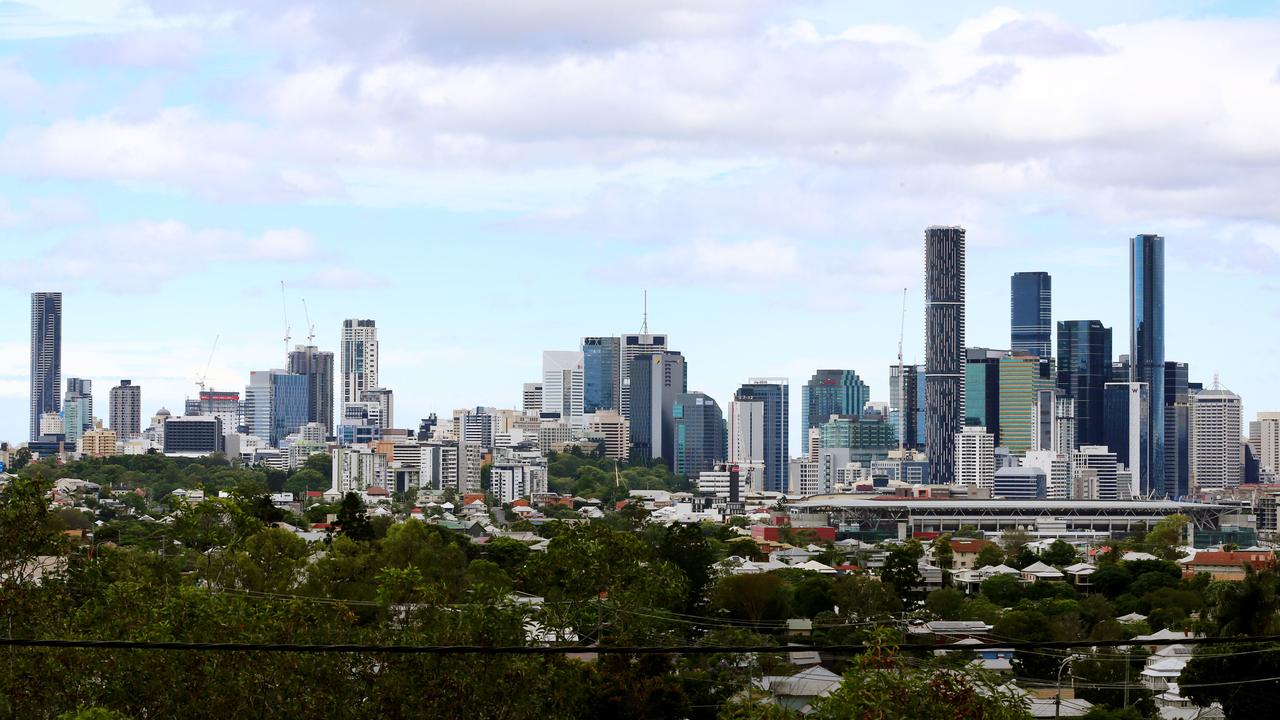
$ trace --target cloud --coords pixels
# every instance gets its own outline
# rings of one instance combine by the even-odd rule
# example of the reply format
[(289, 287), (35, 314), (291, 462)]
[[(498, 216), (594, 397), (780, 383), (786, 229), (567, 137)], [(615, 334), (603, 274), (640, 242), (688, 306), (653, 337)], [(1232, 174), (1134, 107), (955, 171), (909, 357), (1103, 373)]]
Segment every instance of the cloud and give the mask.
[(93, 66), (108, 65), (135, 68), (152, 68), (177, 69), (189, 66), (203, 55), (206, 41), (204, 36), (191, 28), (164, 28), (143, 30), (117, 34), (96, 36), (79, 42), (71, 47), (71, 56), (79, 62)]
[(797, 246), (784, 239), (763, 238), (737, 242), (702, 239), (680, 244), (638, 257), (626, 259), (625, 269), (619, 268), (614, 272), (627, 275), (634, 280), (646, 280), (663, 284), (723, 285), (746, 291), (756, 291), (761, 283), (771, 283), (794, 276), (799, 270)]
[(985, 88), (996, 90), (1004, 88), (1018, 76), (1020, 69), (1016, 63), (1003, 61), (983, 66), (971, 75), (960, 82), (939, 87), (940, 92), (955, 93), (968, 96)]
[(1085, 31), (1055, 19), (1023, 18), (1004, 23), (981, 39), (981, 50), (985, 53), (1007, 55), (1021, 55), (1037, 57), (1059, 57), (1075, 55), (1099, 55), (1108, 51), (1108, 47)]
[(70, 196), (38, 196), (25, 198), (17, 208), (4, 197), (0, 195), (0, 230), (42, 231), (82, 224), (92, 221), (96, 216), (94, 209), (83, 198)]
[(182, 276), (202, 271), (215, 264), (247, 264), (269, 262), (297, 262), (312, 259), (315, 254), (314, 242), (307, 234), (295, 229), (270, 230), (254, 236), (228, 230), (191, 228), (180, 222), (142, 220), (123, 224), (86, 229), (57, 242), (35, 258), (16, 259), (1, 270), (0, 274), (8, 283), (29, 282), (30, 277), (39, 277), (42, 283), (90, 285), (112, 292), (144, 293), (157, 291), (166, 284)]
[(391, 286), (391, 281), (387, 278), (348, 264), (338, 265), (334, 264), (319, 268), (307, 274), (299, 283), (300, 287), (330, 290), (385, 289)]

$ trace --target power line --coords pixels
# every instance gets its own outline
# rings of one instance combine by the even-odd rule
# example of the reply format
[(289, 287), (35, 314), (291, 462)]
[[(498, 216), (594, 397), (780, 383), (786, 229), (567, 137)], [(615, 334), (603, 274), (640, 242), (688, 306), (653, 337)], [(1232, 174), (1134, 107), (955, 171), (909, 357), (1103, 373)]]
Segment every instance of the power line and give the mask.
[[(0, 638), (0, 647), (50, 648), (55, 649), (202, 651), (219, 652), (279, 652), (317, 654), (332, 653), (467, 655), (670, 654), (718, 654), (783, 653), (809, 650), (837, 654), (857, 654), (872, 648), (865, 644), (810, 646), (709, 645), (705, 646), (477, 646), (472, 645), (434, 646), (341, 644), (319, 645), (276, 643), (232, 643), (148, 642), (117, 640)], [(1065, 641), (984, 643), (963, 646), (964, 651), (1042, 649), (1067, 649), (1083, 647), (1112, 647), (1134, 645), (1134, 640), (1106, 641)], [(1150, 640), (1137, 644), (1148, 645), (1253, 643), (1280, 642), (1280, 635), (1229, 638), (1199, 638), (1176, 640)], [(902, 645), (898, 651), (931, 651), (941, 649), (959, 649), (948, 646), (924, 646)]]

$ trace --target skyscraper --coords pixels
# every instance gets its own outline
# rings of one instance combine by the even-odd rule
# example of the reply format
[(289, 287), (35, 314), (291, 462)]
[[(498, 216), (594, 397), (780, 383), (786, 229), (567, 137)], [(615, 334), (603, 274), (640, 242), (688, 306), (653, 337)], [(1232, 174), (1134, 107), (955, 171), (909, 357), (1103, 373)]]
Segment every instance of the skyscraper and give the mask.
[(110, 393), (110, 410), (109, 427), (116, 432), (118, 438), (125, 440), (137, 437), (141, 434), (141, 388), (127, 379), (122, 379), (119, 385), (113, 388)]
[(60, 411), (59, 393), (61, 389), (61, 360), (62, 294), (58, 292), (36, 292), (31, 294), (30, 363), (30, 437), (32, 441), (39, 439), (41, 418), (47, 413), (56, 413)]
[[(1052, 378), (1052, 359), (1031, 354), (1015, 354), (1000, 359), (999, 397), (1000, 401), (998, 442), (1015, 456), (1021, 457), (1029, 451), (1045, 449), (1043, 437), (1044, 419), (1038, 414), (1043, 405), (1040, 398), (1041, 391), (1051, 390), (1054, 382)], [(1048, 422), (1051, 427), (1053, 415), (1053, 404), (1051, 399), (1045, 409), (1048, 413)]]
[(715, 400), (701, 392), (677, 394), (673, 407), (674, 429), (674, 472), (692, 478), (713, 469), (716, 464), (728, 460), (727, 439), (727, 428), (723, 412)]
[(642, 461), (662, 459), (669, 469), (674, 467), (676, 448), (674, 410), (677, 396), (687, 392), (687, 370), (685, 358), (673, 350), (634, 356), (629, 374), (631, 381), (631, 406), (630, 431), (633, 456)]
[(194, 403), (194, 407), (187, 411), (186, 415), (193, 415), (216, 416), (222, 420), (221, 428), (223, 432), (228, 434), (236, 432), (241, 423), (241, 410), (240, 393), (232, 391), (202, 390)]
[(288, 356), (288, 373), (306, 376), (308, 387), (308, 422), (319, 423), (325, 430), (326, 434), (332, 433), (334, 414), (334, 356), (332, 352), (322, 351), (314, 345), (298, 345)]
[(925, 367), (908, 365), (901, 368), (901, 377), (898, 365), (892, 365), (890, 369), (889, 383), (890, 387), (890, 423), (901, 440), (904, 448), (910, 450), (924, 450), (925, 428), (925, 414), (926, 374)]
[(1203, 390), (1190, 397), (1190, 471), (1193, 485), (1196, 490), (1234, 488), (1243, 481), (1243, 467), (1240, 449), (1242, 426), (1242, 404), (1239, 396), (1215, 382), (1211, 387)]
[(761, 431), (761, 448), (763, 456), (763, 489), (767, 491), (785, 492), (788, 485), (789, 461), (789, 381), (785, 378), (752, 378), (735, 393), (735, 403), (760, 403), (762, 424)]
[(859, 416), (870, 399), (869, 386), (852, 370), (820, 370), (802, 387), (802, 419), (801, 428), (806, 437), (810, 429), (821, 426), (833, 415)]
[(646, 321), (646, 327), (641, 333), (627, 334), (621, 337), (621, 349), (620, 410), (623, 416), (632, 422), (632, 431), (635, 432), (635, 422), (631, 419), (630, 391), (630, 375), (633, 360), (637, 355), (649, 354), (665, 351), (668, 347), (667, 336), (659, 334), (648, 334)]
[(379, 387), (378, 370), (379, 349), (376, 324), (374, 320), (366, 319), (346, 319), (343, 325), (341, 343), (342, 397), (342, 404), (362, 402), (361, 398), (364, 391)]
[(1165, 329), (1164, 306), (1164, 238), (1157, 235), (1137, 235), (1130, 240), (1130, 288), (1131, 326), (1130, 381), (1147, 383), (1151, 399), (1148, 434), (1149, 438), (1148, 457), (1144, 458), (1143, 465), (1147, 477), (1141, 489), (1143, 494), (1168, 495), (1165, 480)]
[(545, 415), (554, 413), (564, 422), (574, 428), (584, 428), (584, 354), (579, 351), (544, 351), (542, 364), (543, 372), (541, 413)]
[(970, 348), (966, 350), (965, 381), (965, 426), (982, 426), (999, 442), (1000, 412), (1000, 359), (1008, 354), (1003, 351), (981, 348)]
[(994, 436), (982, 426), (966, 426), (956, 437), (955, 477), (958, 484), (991, 489), (995, 473)]
[(1112, 362), (1112, 331), (1097, 320), (1060, 321), (1057, 326), (1058, 342), (1057, 374), (1056, 383), (1059, 394), (1075, 401), (1076, 430), (1077, 442), (1081, 445), (1104, 445), (1103, 406), (1104, 385), (1109, 381)]
[(617, 337), (585, 337), (582, 341), (582, 350), (584, 358), (584, 412), (590, 414), (602, 410), (616, 410), (620, 409), (622, 372), (621, 365), (621, 339)]
[(67, 378), (66, 389), (63, 404), (78, 400), (83, 400), (83, 407), (81, 411), (82, 429), (92, 429), (94, 417), (93, 418), (94, 409), (92, 391), (92, 383), (91, 379), (75, 378)]
[(279, 447), (280, 441), (306, 424), (309, 405), (309, 385), (307, 376), (289, 373), (281, 369), (250, 372), (250, 383), (246, 387), (243, 406), (244, 419), (249, 434), (257, 436), (272, 447)]
[(954, 481), (955, 462), (954, 451), (955, 439), (964, 423), (965, 305), (965, 232), (963, 228), (933, 226), (926, 229), (925, 278), (926, 321), (926, 359), (925, 442), (929, 459), (929, 484), (951, 485)]
[(1118, 462), (1124, 464), (1131, 472), (1132, 484), (1130, 488), (1118, 489), (1121, 498), (1143, 496), (1149, 492), (1151, 474), (1156, 468), (1150, 466), (1150, 417), (1157, 402), (1153, 402), (1149, 386), (1144, 383), (1131, 382), (1107, 383), (1104, 393), (1105, 428), (1108, 448), (1115, 454)]
[(1018, 272), (1011, 277), (1011, 351), (1023, 352), (1045, 357), (1052, 356), (1052, 311), (1052, 285), (1050, 275), (1046, 272)]
[(1165, 436), (1164, 471), (1166, 494), (1172, 497), (1184, 497), (1190, 493), (1191, 459), (1190, 431), (1192, 394), (1189, 381), (1189, 367), (1187, 363), (1166, 360), (1164, 378), (1164, 424)]

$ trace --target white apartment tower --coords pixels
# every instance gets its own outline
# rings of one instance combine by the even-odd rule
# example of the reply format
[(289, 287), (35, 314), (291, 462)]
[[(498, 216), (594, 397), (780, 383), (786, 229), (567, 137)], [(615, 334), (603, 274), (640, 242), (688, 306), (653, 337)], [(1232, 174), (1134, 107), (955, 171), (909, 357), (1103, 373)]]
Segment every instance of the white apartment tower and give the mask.
[(544, 351), (543, 356), (543, 384), (541, 410), (542, 414), (555, 413), (564, 422), (574, 429), (582, 429), (584, 425), (584, 399), (585, 383), (584, 354), (580, 351)]
[(1240, 454), (1240, 441), (1242, 429), (1242, 404), (1239, 396), (1224, 387), (1215, 379), (1213, 386), (1192, 395), (1190, 406), (1190, 474), (1192, 487), (1203, 489), (1229, 489), (1237, 486), (1243, 481), (1243, 470)]
[(765, 410), (763, 400), (752, 400), (740, 401), (736, 400), (729, 403), (728, 432), (728, 459), (730, 464), (739, 466), (741, 480), (745, 486), (754, 490), (763, 489), (764, 471), (766, 459), (764, 442)]
[(346, 319), (343, 324), (341, 340), (342, 404), (363, 402), (364, 392), (379, 388), (378, 367), (378, 341), (375, 321), (370, 319)]
[(1259, 468), (1262, 473), (1274, 474), (1280, 473), (1280, 412), (1259, 412), (1257, 416), (1258, 434)]
[(995, 471), (994, 436), (982, 426), (967, 426), (955, 437), (955, 484), (989, 489), (993, 487)]

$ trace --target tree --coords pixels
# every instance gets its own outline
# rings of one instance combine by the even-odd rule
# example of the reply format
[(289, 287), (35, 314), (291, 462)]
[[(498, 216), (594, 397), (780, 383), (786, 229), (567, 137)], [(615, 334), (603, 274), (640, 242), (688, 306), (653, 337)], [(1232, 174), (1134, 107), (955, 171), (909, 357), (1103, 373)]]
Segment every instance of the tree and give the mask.
[(892, 586), (875, 578), (859, 575), (847, 575), (837, 577), (832, 588), (832, 597), (842, 617), (853, 622), (861, 622), (886, 619), (902, 611), (902, 603)]
[(336, 521), (340, 533), (354, 540), (361, 541), (369, 541), (374, 539), (375, 535), (374, 528), (367, 515), (365, 504), (355, 492), (348, 492), (344, 496), (338, 511)]
[(1181, 514), (1173, 514), (1162, 519), (1147, 533), (1144, 544), (1150, 553), (1164, 560), (1177, 560), (1182, 553), (1177, 549), (1185, 543), (1186, 535), (1186, 528), (1191, 521), (1188, 516)]
[(1026, 547), (1031, 542), (1032, 538), (1029, 533), (1019, 528), (1010, 527), (1004, 530), (1001, 535), (1000, 544), (1004, 550), (1007, 557), (1014, 560)]
[(1057, 567), (1065, 567), (1075, 564), (1078, 558), (1078, 553), (1074, 547), (1068, 543), (1060, 539), (1055, 539), (1045, 551), (1040, 554), (1041, 561), (1047, 564)]
[(21, 447), (11, 456), (11, 467), (8, 469), (15, 472), (23, 469), (31, 462), (33, 455), (30, 449), (26, 447)]
[(1133, 578), (1125, 564), (1117, 563), (1101, 565), (1090, 577), (1089, 582), (1093, 589), (1104, 594), (1107, 598), (1114, 599), (1126, 592)]
[(998, 566), (1004, 563), (1005, 557), (1003, 552), (997, 544), (991, 544), (982, 548), (979, 552), (976, 558), (975, 563), (977, 568)]
[(807, 717), (817, 720), (845, 720), (849, 718), (876, 718), (880, 720), (953, 720), (957, 718), (982, 718), (986, 720), (1021, 720), (1031, 718), (1025, 701), (1018, 691), (1010, 689), (994, 677), (971, 666), (957, 668), (943, 667), (934, 658), (919, 664), (901, 655), (887, 633), (879, 631), (873, 634), (869, 651), (854, 660), (838, 688), (813, 702), (813, 713)]
[(687, 581), (683, 613), (693, 613), (703, 608), (707, 600), (707, 593), (712, 581), (711, 566), (717, 559), (700, 526), (689, 524), (675, 523), (663, 529), (660, 540), (655, 549), (658, 557), (679, 568)]
[(929, 594), (926, 599), (926, 606), (929, 611), (940, 619), (945, 620), (955, 620), (962, 619), (965, 603), (965, 598), (962, 592), (954, 588), (943, 588)]
[(949, 572), (952, 567), (954, 559), (954, 553), (950, 544), (951, 538), (951, 534), (944, 534), (933, 540), (932, 547), (936, 565), (945, 572)]
[(321, 472), (309, 467), (304, 467), (287, 478), (283, 486), (283, 491), (293, 493), (296, 498), (305, 500), (307, 491), (314, 490), (323, 490), (329, 486), (329, 482)]
[(1228, 720), (1273, 717), (1280, 692), (1280, 664), (1280, 644), (1239, 644), (1201, 646), (1185, 667), (1179, 680), (1183, 695), (1200, 706), (1220, 703)]
[(767, 622), (778, 622), (786, 619), (790, 609), (789, 587), (783, 578), (775, 572), (727, 576), (720, 579), (712, 593), (712, 604), (734, 617), (748, 621), (757, 626)]
[(918, 563), (923, 551), (918, 541), (897, 546), (890, 549), (880, 576), (882, 581), (892, 585), (905, 606), (911, 607), (918, 603), (922, 595), (923, 578), (919, 570)]
[(19, 477), (0, 487), (0, 580), (23, 580), (32, 568), (31, 563), (39, 556), (62, 554), (65, 550), (65, 545), (55, 516), (48, 511), (47, 495), (51, 487), (51, 483), (39, 479)]
[(981, 586), (982, 595), (999, 607), (1013, 607), (1023, 597), (1024, 593), (1021, 581), (1017, 576), (1007, 575), (994, 575), (983, 582)]

